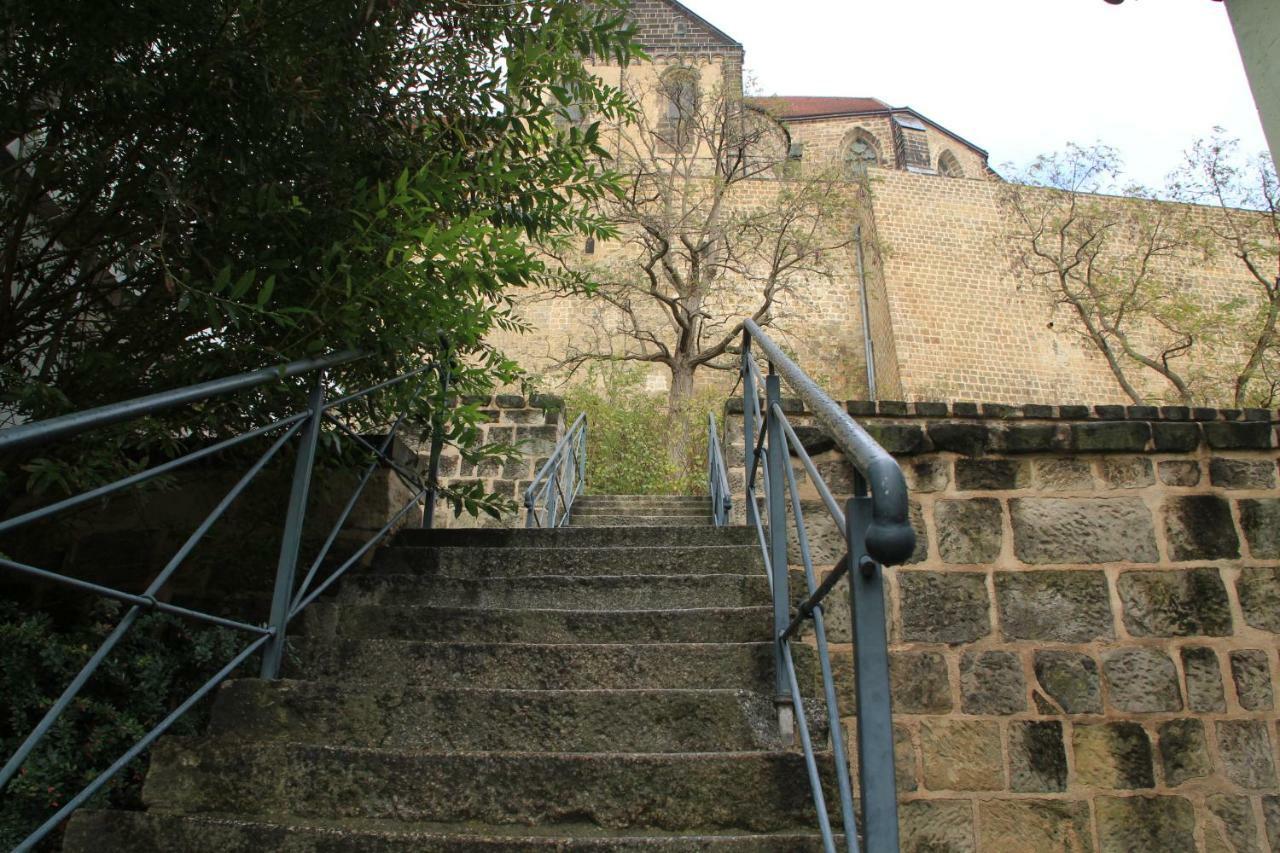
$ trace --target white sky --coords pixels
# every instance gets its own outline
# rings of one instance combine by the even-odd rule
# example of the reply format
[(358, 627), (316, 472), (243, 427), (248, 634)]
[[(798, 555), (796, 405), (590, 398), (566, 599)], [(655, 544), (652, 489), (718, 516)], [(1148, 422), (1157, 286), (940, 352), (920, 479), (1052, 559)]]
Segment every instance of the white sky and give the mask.
[(745, 46), (747, 68), (764, 94), (878, 97), (894, 106), (910, 106), (989, 152), (992, 167), (1020, 163), (1074, 141), (1083, 144), (1102, 141), (1120, 150), (1130, 178), (1158, 188), (1193, 140), (1220, 124), (1251, 154), (1265, 149), (1265, 141), (1224, 6), (1211, 0), (1130, 0), (1116, 7), (1099, 0), (785, 0), (683, 0), (684, 4)]

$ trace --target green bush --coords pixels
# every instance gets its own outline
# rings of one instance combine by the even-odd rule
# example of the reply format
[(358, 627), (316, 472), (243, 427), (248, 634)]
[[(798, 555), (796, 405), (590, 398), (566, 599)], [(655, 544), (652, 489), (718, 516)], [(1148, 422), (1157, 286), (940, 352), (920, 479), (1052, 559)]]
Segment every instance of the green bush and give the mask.
[[(250, 639), (225, 629), (208, 627), (164, 614), (143, 614), (21, 768), (0, 799), (0, 848), (11, 849), (95, 778), (244, 647)], [(119, 620), (125, 607), (109, 600), (98, 603), (74, 625), (60, 626), (48, 613), (23, 611), (10, 601), (0, 602), (0, 753), (7, 760)], [(96, 805), (139, 809), (145, 756), (116, 775), (92, 802)], [(176, 723), (170, 733), (191, 735), (202, 730), (208, 716), (209, 702), (203, 702)]]
[[(706, 494), (707, 412), (719, 412), (724, 394), (710, 391), (695, 396), (673, 416), (669, 414), (667, 395), (644, 390), (645, 370), (636, 366), (608, 364), (594, 368), (585, 382), (571, 388), (565, 395), (567, 423), (585, 411), (588, 423), (587, 492), (597, 494)], [(686, 443), (684, 458), (679, 464), (671, 458), (669, 447), (673, 436), (683, 436)]]

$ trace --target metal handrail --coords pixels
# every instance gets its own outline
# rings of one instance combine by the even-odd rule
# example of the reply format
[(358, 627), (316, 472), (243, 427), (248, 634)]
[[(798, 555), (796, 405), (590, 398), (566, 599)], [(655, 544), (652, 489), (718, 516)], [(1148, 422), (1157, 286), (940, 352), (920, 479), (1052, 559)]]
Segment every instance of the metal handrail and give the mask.
[(527, 489), (524, 496), (527, 528), (558, 528), (568, 523), (573, 502), (585, 490), (586, 474), (587, 426), (586, 413), (581, 413), (560, 440)]
[[(807, 622), (812, 621), (822, 680), (847, 853), (859, 853), (852, 788), (823, 615), (823, 602), (842, 578), (848, 577), (854, 639), (859, 777), (865, 848), (870, 853), (897, 853), (899, 842), (882, 566), (904, 562), (914, 550), (915, 534), (909, 520), (906, 484), (897, 462), (801, 370), (752, 320), (745, 320), (740, 371), (743, 387), (745, 502), (748, 523), (757, 531), (772, 597), (775, 668), (775, 698), (782, 730), (798, 729), (825, 851), (837, 852), (790, 645)], [(842, 510), (789, 422), (781, 404), (781, 382), (784, 378), (854, 467), (854, 494)], [(796, 473), (789, 460), (798, 457), (846, 543), (846, 553), (821, 584), (817, 583)], [(804, 570), (806, 597), (793, 612), (789, 582), (788, 511), (795, 525), (795, 541)], [(768, 375), (762, 379), (754, 360), (753, 344), (768, 362)], [(757, 481), (762, 488), (764, 517), (757, 493)]]
[[(413, 379), (418, 380), (407, 405), (413, 407), (429, 384), (427, 373), (436, 372), (441, 408), (450, 382), (449, 360), (434, 361), (382, 383), (326, 401), (327, 370), (365, 357), (362, 353), (346, 352), (323, 358), (296, 361), (54, 418), (0, 430), (0, 452), (24, 450), (199, 401), (303, 375), (315, 374), (307, 407), (300, 412), (99, 487), (0, 522), (0, 534), (50, 518), (271, 433), (279, 433), (266, 451), (255, 461), (196, 528), (140, 596), (1, 557), (0, 568), (130, 604), (130, 608), (0, 771), (0, 790), (4, 789), (143, 612), (160, 611), (246, 633), (254, 638), (223, 667), (16, 847), (17, 851), (29, 851), (255, 653), (262, 650), (261, 677), (278, 679), (289, 623), (373, 548), (420, 502), (433, 499), (437, 488), (434, 464), (426, 482), (390, 457), (389, 450), (409, 412), (400, 413), (378, 447), (356, 434), (331, 412), (349, 403)], [(259, 626), (162, 602), (156, 598), (208, 532), (267, 465), (295, 435), (299, 437), (268, 622)], [(355, 445), (373, 456), (300, 585), (294, 583), (320, 431), (326, 422), (355, 439)], [(321, 567), (378, 465), (386, 465), (411, 488), (412, 496), (378, 532), (311, 589)], [(441, 415), (433, 413), (431, 459), (437, 460), (445, 437)], [(430, 526), (430, 513), (424, 511), (424, 526)]]
[(713, 520), (716, 527), (727, 526), (732, 508), (732, 499), (725, 462), (714, 413), (708, 412), (708, 493), (710, 498)]

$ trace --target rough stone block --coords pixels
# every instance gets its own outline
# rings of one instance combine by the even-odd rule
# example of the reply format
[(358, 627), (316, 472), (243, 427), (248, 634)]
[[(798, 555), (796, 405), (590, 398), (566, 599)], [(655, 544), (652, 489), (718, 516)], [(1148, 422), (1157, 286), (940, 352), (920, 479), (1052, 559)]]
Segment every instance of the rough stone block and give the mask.
[(1267, 796), (1262, 798), (1262, 805), (1267, 834), (1273, 851), (1280, 850), (1280, 796)]
[(1140, 724), (1132, 722), (1111, 722), (1092, 724), (1074, 724), (1072, 738), (1077, 779), (1081, 784), (1114, 789), (1138, 789), (1155, 787), (1151, 745), (1147, 732)]
[(1224, 559), (1233, 559), (1239, 557), (1239, 543), (1227, 500), (1215, 495), (1189, 495), (1169, 498), (1164, 503), (1164, 521), (1171, 559), (1178, 561)]
[(1126, 416), (1126, 407), (1121, 405), (1108, 405), (1107, 404), (1094, 406), (1094, 411), (1099, 418), (1105, 420), (1123, 420)]
[(1010, 426), (1004, 431), (1002, 445), (1006, 453), (1014, 454), (1047, 452), (1066, 447), (1065, 432), (1058, 425), (1048, 424), (1022, 424)]
[(1154, 450), (1158, 452), (1192, 452), (1200, 446), (1202, 434), (1200, 424), (1196, 423), (1159, 422), (1151, 424)]
[(1276, 485), (1276, 466), (1272, 460), (1244, 460), (1215, 457), (1210, 460), (1210, 480), (1212, 485), (1228, 489), (1274, 489)]
[(952, 402), (952, 413), (957, 417), (975, 418), (979, 416), (979, 404), (975, 402), (965, 401)]
[(1036, 571), (1032, 572), (998, 572), (995, 577), (996, 594), (1001, 616), (1002, 632), (1006, 640), (1044, 640), (1060, 642), (1083, 642), (1115, 636), (1106, 577), (1101, 571)]
[(1238, 505), (1241, 527), (1248, 543), (1251, 555), (1257, 559), (1280, 559), (1280, 498), (1239, 500)]
[(1210, 713), (1226, 711), (1226, 706), (1219, 662), (1216, 652), (1212, 648), (1187, 646), (1182, 648), (1181, 653), (1186, 682), (1189, 709), (1199, 713)]
[(960, 665), (961, 698), (963, 712), (970, 714), (1014, 714), (1025, 710), (1027, 689), (1020, 659), (1015, 653), (1000, 651), (968, 652), (963, 655)]
[(1146, 422), (1108, 421), (1108, 422), (1071, 424), (1071, 448), (1076, 451), (1095, 452), (1139, 452), (1144, 451), (1151, 437), (1151, 426)]
[(1203, 424), (1203, 428), (1207, 442), (1211, 448), (1228, 450), (1237, 449), (1268, 449), (1272, 446), (1270, 423), (1250, 421), (1234, 422), (1217, 421)]
[(876, 405), (874, 401), (857, 400), (859, 401), (849, 401), (845, 404), (849, 414), (854, 418), (865, 417), (870, 417), (875, 415)]
[(1192, 487), (1198, 485), (1201, 479), (1201, 470), (1198, 462), (1182, 460), (1161, 461), (1158, 465), (1158, 471), (1161, 482), (1169, 486)]
[(1265, 651), (1252, 649), (1248, 650), (1232, 650), (1229, 655), (1231, 672), (1240, 704), (1245, 710), (1258, 711), (1271, 710), (1274, 706), (1274, 700), (1269, 662)]
[(1028, 487), (1030, 482), (1029, 465), (1023, 461), (996, 459), (958, 459), (955, 464), (955, 482), (957, 490), (1010, 490)]
[(1118, 592), (1123, 605), (1123, 617), (1126, 628), (1134, 636), (1176, 637), (1201, 635), (1212, 636), (1226, 636), (1232, 633), (1232, 619), (1226, 589), (1216, 568), (1199, 568), (1182, 571), (1133, 571), (1121, 573), (1118, 582)]
[(1094, 853), (1088, 803), (1081, 801), (1017, 799), (1019, 800), (979, 800), (980, 827), (980, 849), (985, 853)]
[(1253, 807), (1247, 797), (1224, 794), (1211, 794), (1204, 800), (1212, 817), (1207, 823), (1206, 829), (1207, 849), (1210, 853), (1262, 853)]
[(990, 606), (984, 573), (958, 572), (899, 571), (897, 577), (899, 587), (903, 641), (911, 642), (967, 643), (988, 635), (991, 631)]
[(896, 424), (866, 424), (866, 430), (887, 452), (897, 455), (909, 455), (919, 453), (927, 449), (924, 430), (920, 426)]
[(1189, 407), (1181, 406), (1162, 406), (1160, 409), (1161, 416), (1164, 420), (1175, 421), (1184, 421), (1190, 419), (1190, 411)]
[(1280, 568), (1245, 567), (1241, 570), (1237, 583), (1237, 592), (1246, 621), (1250, 626), (1275, 633), (1280, 633)]
[(526, 400), (522, 395), (508, 394), (498, 394), (495, 399), (497, 406), (504, 409), (517, 409), (524, 408), (526, 404)]
[(944, 491), (950, 484), (951, 480), (950, 466), (945, 460), (934, 458), (906, 464), (904, 470), (909, 490), (916, 493), (928, 493)]
[(911, 408), (914, 414), (919, 417), (942, 418), (947, 416), (948, 412), (948, 408), (946, 402), (916, 402), (911, 404)]
[(1103, 670), (1109, 690), (1110, 703), (1119, 710), (1134, 713), (1150, 713), (1182, 710), (1182, 703), (1176, 669), (1171, 659), (1163, 651), (1147, 648), (1122, 648), (1103, 653)]
[[(895, 787), (898, 792), (912, 792), (917, 790), (918, 784), (915, 775), (915, 754), (910, 731), (904, 726), (893, 724), (894, 745)], [(851, 778), (856, 781), (858, 777), (858, 767), (856, 717), (844, 720), (845, 743)]]
[(1204, 422), (1209, 422), (1218, 420), (1220, 413), (1219, 409), (1212, 407), (1192, 407), (1192, 420)]
[[(987, 451), (991, 437), (989, 429), (985, 425), (977, 424), (946, 422), (939, 422), (928, 425), (928, 435), (936, 450), (952, 452), (966, 456), (981, 456)], [(954, 408), (958, 408), (961, 404), (955, 404)]]
[(946, 659), (938, 652), (910, 652), (896, 651), (890, 653), (890, 678), (894, 714), (929, 714), (948, 713), (954, 708)]
[(1036, 650), (1034, 664), (1037, 679), (1044, 690), (1066, 714), (1102, 714), (1102, 703), (1098, 667), (1095, 661), (1087, 655), (1070, 651)]
[(1156, 420), (1159, 416), (1159, 410), (1157, 406), (1141, 405), (1126, 406), (1126, 418), (1130, 420)]
[(1191, 779), (1209, 776), (1212, 772), (1212, 764), (1209, 756), (1203, 721), (1195, 718), (1167, 720), (1159, 726), (1158, 733), (1161, 764), (1166, 786), (1175, 787)]
[(1144, 457), (1115, 457), (1103, 459), (1101, 464), (1103, 477), (1108, 487), (1112, 489), (1126, 489), (1141, 488), (1154, 484), (1153, 466), (1150, 460)]
[(1061, 405), (1059, 408), (1059, 417), (1066, 420), (1088, 420), (1091, 416), (1091, 411), (1088, 406), (1078, 405)]
[(1158, 558), (1150, 512), (1139, 497), (1119, 497), (1106, 499), (1032, 498), (1016, 498), (1009, 501), (1014, 538), (1015, 552), (1022, 561), (1034, 564), (1062, 563), (1155, 562)]
[(994, 561), (1000, 552), (1003, 540), (1002, 514), (1000, 502), (992, 497), (966, 500), (942, 500), (935, 503), (934, 518), (937, 529), (939, 552), (944, 562), (956, 564), (969, 564), (988, 563)]
[(902, 803), (900, 807), (900, 846), (903, 853), (976, 853), (974, 832), (973, 805), (967, 800), (915, 800)]
[(930, 718), (921, 722), (920, 739), (924, 785), (928, 789), (937, 791), (946, 790), (980, 791), (1005, 789), (999, 725), (995, 722)]
[(1015, 721), (1009, 723), (1009, 757), (1011, 790), (1018, 792), (1061, 792), (1066, 790), (1068, 773), (1062, 723), (1058, 721)]
[(1221, 720), (1216, 723), (1219, 752), (1227, 778), (1246, 789), (1268, 790), (1274, 788), (1277, 783), (1271, 739), (1265, 722), (1257, 720)]
[(1186, 798), (1175, 796), (1100, 797), (1094, 802), (1097, 814), (1100, 853), (1169, 853), (1196, 850), (1194, 808)]
[(1029, 419), (1051, 419), (1055, 417), (1055, 411), (1053, 405), (1037, 404), (1023, 404), (1023, 416)]
[(1034, 460), (1034, 481), (1037, 488), (1051, 491), (1092, 490), (1094, 486), (1091, 467), (1087, 461), (1073, 458)]
[(877, 403), (877, 413), (884, 416), (902, 417), (908, 415), (908, 404), (904, 401), (882, 400)]

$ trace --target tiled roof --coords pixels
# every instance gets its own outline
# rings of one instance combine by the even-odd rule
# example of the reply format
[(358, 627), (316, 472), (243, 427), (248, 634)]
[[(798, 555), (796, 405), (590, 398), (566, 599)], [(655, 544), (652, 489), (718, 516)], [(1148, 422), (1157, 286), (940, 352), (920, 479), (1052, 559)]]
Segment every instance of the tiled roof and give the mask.
[(768, 111), (781, 119), (843, 115), (874, 112), (883, 112), (891, 109), (889, 105), (875, 98), (860, 97), (773, 96), (749, 99), (751, 103)]

